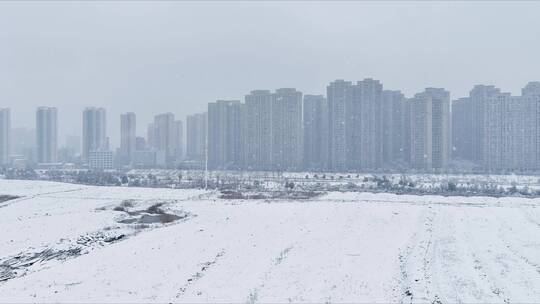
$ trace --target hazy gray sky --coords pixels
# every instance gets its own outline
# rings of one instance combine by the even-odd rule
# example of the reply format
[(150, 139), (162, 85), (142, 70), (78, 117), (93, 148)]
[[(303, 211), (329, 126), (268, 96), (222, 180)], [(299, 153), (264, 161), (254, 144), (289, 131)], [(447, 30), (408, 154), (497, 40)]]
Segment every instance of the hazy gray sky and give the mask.
[(14, 126), (34, 127), (35, 107), (42, 105), (59, 107), (60, 142), (66, 134), (79, 134), (81, 129), (81, 111), (84, 106), (104, 106), (108, 112), (108, 128), (112, 146), (118, 146), (119, 113), (133, 111), (138, 115), (138, 134), (144, 134), (147, 124), (155, 113), (170, 111), (184, 121), (187, 114), (205, 110), (207, 102), (223, 99), (240, 99), (252, 89), (273, 89), (281, 87), (295, 87), (307, 94), (324, 94), (327, 82), (340, 78), (357, 81), (367, 77), (380, 79), (386, 89), (402, 89), (407, 97), (429, 86), (444, 87), (451, 91), (452, 98), (465, 96), (474, 84), (494, 84), (517, 95), (527, 81), (540, 79), (540, 2), (336, 2), (232, 2), (227, 1), (203, 2), (90, 2), (0, 1), (0, 107), (11, 107)]

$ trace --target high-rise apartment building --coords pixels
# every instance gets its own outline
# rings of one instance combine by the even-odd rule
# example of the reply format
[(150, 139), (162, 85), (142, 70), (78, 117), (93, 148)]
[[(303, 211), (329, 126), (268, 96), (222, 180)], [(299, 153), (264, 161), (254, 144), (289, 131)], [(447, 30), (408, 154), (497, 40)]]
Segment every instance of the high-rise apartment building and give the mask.
[(186, 152), (186, 157), (190, 160), (194, 160), (201, 161), (205, 159), (206, 142), (207, 128), (207, 113), (205, 112), (203, 113), (199, 113), (187, 116), (186, 121), (186, 139), (187, 143)]
[(57, 109), (53, 107), (39, 107), (36, 112), (36, 139), (37, 163), (53, 163), (57, 162), (57, 152), (58, 148), (57, 143)]
[(242, 104), (237, 100), (218, 100), (217, 102), (208, 104), (208, 164), (210, 168), (230, 169), (240, 168), (242, 157), (241, 110)]
[(328, 159), (328, 104), (326, 98), (322, 95), (304, 95), (303, 104), (303, 121), (304, 143), (303, 154), (304, 168), (312, 170), (322, 170), (327, 169)]
[(282, 88), (276, 90), (272, 108), (272, 165), (273, 169), (281, 171), (300, 169), (302, 165), (303, 149), (302, 114), (302, 93), (293, 88)]
[(346, 157), (347, 153), (346, 138), (346, 120), (347, 116), (346, 106), (346, 102), (348, 91), (352, 84), (351, 82), (342, 80), (337, 80), (330, 83), (327, 87), (328, 110), (329, 138), (329, 148), (328, 157), (329, 169), (334, 170), (346, 170)]
[(10, 108), (0, 108), (0, 166), (4, 166), (8, 164), (10, 159), (10, 147), (11, 141), (10, 137), (11, 129), (11, 125)]
[(526, 155), (534, 160), (534, 165), (530, 166), (535, 170), (540, 170), (540, 82), (534, 81), (536, 82), (529, 82), (522, 90), (522, 95), (526, 100), (529, 105), (528, 121), (530, 122), (530, 127), (533, 132), (527, 132), (528, 136), (526, 139), (530, 145), (534, 145), (534, 147), (530, 147), (530, 149), (534, 149), (533, 155)]
[(403, 148), (404, 138), (402, 132), (404, 125), (404, 96), (398, 91), (383, 91), (383, 87), (379, 80), (368, 78), (354, 84), (343, 80), (337, 80), (327, 85), (328, 109), (328, 157), (329, 169), (338, 170), (378, 169), (385, 165), (390, 165), (403, 158)]
[(302, 93), (293, 88), (277, 89), (274, 94), (268, 90), (256, 90), (245, 96), (245, 106), (240, 106), (239, 117), (242, 132), (240, 138), (245, 142), (244, 146), (245, 150), (240, 153), (245, 168), (250, 169), (275, 170), (281, 171), (298, 169), (302, 167), (303, 145), (302, 118)]
[(488, 126), (493, 123), (487, 120), (488, 110), (488, 102), (495, 99), (502, 94), (499, 89), (491, 85), (476, 85), (470, 92), (468, 97), (458, 99), (454, 101), (452, 105), (453, 135), (453, 151), (455, 154), (455, 158), (471, 161), (479, 166), (482, 166), (487, 151), (485, 150), (488, 144), (484, 141), (489, 137), (486, 133)]
[(132, 111), (127, 113), (121, 114), (120, 121), (121, 119), (120, 146), (120, 159), (126, 164), (131, 162), (135, 151), (136, 151), (136, 115)]
[(381, 116), (382, 94), (382, 85), (379, 81), (371, 79), (365, 79), (349, 87), (346, 92), (346, 99), (345, 110), (346, 114), (345, 125), (346, 159), (347, 169), (375, 169), (381, 167), (382, 155), (382, 121)]
[(483, 157), (485, 153), (484, 149), (486, 145), (484, 141), (486, 137), (485, 133), (487, 124), (491, 123), (486, 120), (487, 102), (501, 94), (501, 90), (493, 86), (477, 85), (470, 91), (469, 97), (471, 104), (471, 122), (472, 126), (470, 142), (472, 143), (471, 148), (472, 157), (471, 160), (480, 164), (483, 160)]
[(87, 107), (83, 112), (83, 122), (82, 151), (82, 158), (87, 163), (90, 151), (108, 150), (108, 140), (106, 134), (106, 110), (103, 108)]
[(432, 155), (431, 151), (432, 147), (431, 140), (432, 136), (431, 129), (432, 131), (431, 106), (430, 99), (419, 96), (409, 99), (408, 104), (408, 110), (410, 113), (409, 126), (410, 138), (409, 161), (410, 167), (417, 169), (423, 169), (430, 170), (432, 166)]
[(267, 90), (255, 90), (245, 97), (245, 169), (262, 169), (266, 170), (273, 169), (273, 155), (272, 142), (273, 144), (272, 124), (273, 106), (276, 95)]
[(519, 122), (515, 120), (517, 112), (516, 106), (519, 104), (520, 98), (512, 97), (510, 93), (502, 93), (486, 100), (485, 105), (485, 128), (482, 130), (483, 134), (483, 152), (482, 157), (483, 167), (488, 171), (499, 171), (505, 169), (516, 169), (517, 162), (515, 160), (515, 155), (510, 154), (521, 140), (512, 137), (517, 134), (516, 133)]
[(424, 92), (416, 94), (410, 102), (409, 108), (410, 112), (410, 163), (413, 168), (423, 170), (442, 169), (447, 167), (451, 154), (451, 120), (450, 99), (449, 92), (443, 89), (435, 88), (427, 88)]
[(475, 124), (473, 117), (473, 107), (471, 99), (468, 97), (460, 98), (452, 102), (452, 154), (453, 158), (461, 160), (473, 160), (473, 146), (476, 144), (472, 143)]
[(153, 124), (153, 136), (151, 142), (153, 148), (157, 151), (162, 151), (165, 155), (168, 164), (175, 159), (175, 127), (174, 123), (175, 121), (174, 114), (170, 113), (164, 113), (155, 116)]
[(470, 91), (469, 97), (462, 98), (454, 102), (452, 108), (454, 153), (457, 158), (471, 160), (478, 168), (491, 172), (535, 170), (540, 167), (540, 157), (538, 152), (540, 144), (539, 132), (540, 120), (539, 122), (540, 82), (531, 82), (522, 89), (522, 96), (513, 96), (509, 93), (502, 93), (500, 89), (493, 86), (477, 85)]
[(403, 161), (404, 157), (404, 146), (405, 142), (404, 131), (405, 127), (404, 114), (405, 99), (403, 94), (399, 91), (385, 90), (382, 93), (381, 117), (382, 147), (382, 166), (389, 167), (395, 166), (399, 162)]
[(508, 170), (515, 171), (533, 170), (539, 168), (539, 139), (540, 95), (533, 94), (521, 96), (512, 96), (508, 93), (502, 93), (487, 100), (486, 107), (483, 155), (482, 159), (484, 169), (495, 172)]
[(184, 153), (184, 129), (183, 122), (180, 120), (176, 120), (173, 124), (173, 142), (174, 156), (175, 160), (179, 161), (179, 160), (183, 159)]

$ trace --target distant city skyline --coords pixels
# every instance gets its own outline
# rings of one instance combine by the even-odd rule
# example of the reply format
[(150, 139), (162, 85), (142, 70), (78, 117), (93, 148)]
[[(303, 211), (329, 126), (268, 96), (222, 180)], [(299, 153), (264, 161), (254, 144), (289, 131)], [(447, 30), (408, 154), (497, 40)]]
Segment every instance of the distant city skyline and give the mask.
[[(124, 112), (130, 109), (120, 109), (115, 105), (107, 107), (98, 107), (105, 109), (108, 114), (108, 121), (112, 121), (114, 125), (107, 124), (106, 129), (109, 139), (110, 149), (120, 148), (121, 144), (121, 129), (116, 127), (121, 124), (121, 117)], [(66, 120), (73, 119), (69, 116), (64, 116), (64, 120), (59, 119), (58, 124), (65, 127), (59, 128), (58, 141), (58, 148), (63, 147), (67, 144), (65, 139), (75, 136), (79, 136), (82, 131), (80, 120), (72, 126), (66, 126)], [(35, 118), (32, 122), (24, 124), (16, 124), (17, 121), (23, 121), (29, 118), (23, 113), (13, 112), (18, 107), (5, 107), (10, 109), (11, 125), (12, 129), (19, 128), (23, 128), (31, 130), (36, 130)], [(153, 122), (155, 116), (159, 114), (158, 112), (154, 113), (145, 111), (137, 115), (137, 121), (142, 125), (137, 128), (136, 136), (147, 137), (147, 131), (145, 127)], [(170, 113), (179, 118), (184, 122), (188, 116), (195, 114), (197, 112), (206, 112), (208, 103), (214, 102), (212, 101), (208, 101), (200, 104), (200, 111), (188, 112), (184, 115), (174, 114), (179, 112), (183, 113), (186, 111), (176, 111), (172, 110), (164, 112)], [(504, 92), (513, 96), (522, 92), (523, 86), (515, 90), (504, 90)], [(62, 108), (50, 106), (37, 106), (33, 111), (40, 107), (49, 108), (56, 108), (58, 112), (59, 117), (62, 113)], [(314, 92), (307, 92), (308, 95), (317, 95), (319, 91), (326, 99), (326, 89)], [(456, 96), (452, 91), (448, 90), (450, 94), (450, 100), (456, 100), (462, 96)], [(399, 92), (403, 94), (403, 90), (396, 88), (391, 88), (388, 90)], [(78, 109), (81, 111), (85, 108), (91, 108), (97, 106), (82, 106)], [(113, 107), (115, 113), (118, 112), (118, 115), (113, 116), (110, 114)], [(412, 98), (417, 92), (409, 95), (403, 95), (407, 98)], [(230, 98), (232, 99), (242, 97), (245, 93), (235, 97)], [(225, 98), (216, 97), (214, 101), (223, 99)], [(487, 86), (494, 86), (490, 84), (480, 84)], [(463, 96), (469, 95), (467, 91)], [(306, 92), (297, 88), (300, 92)], [(266, 90), (265, 88), (256, 90)]]
[(208, 102), (238, 99), (251, 90), (294, 87), (305, 94), (325, 95), (325, 86), (335, 79), (382, 79), (387, 89), (401, 90), (408, 98), (428, 87), (443, 87), (452, 93), (451, 98), (466, 96), (472, 85), (482, 83), (499, 87), (518, 95), (522, 86), (530, 80), (540, 79), (539, 62), (540, 42), (537, 38), (539, 2), (472, 1), (400, 2), (341, 1), (335, 2), (249, 2), (245, 1), (201, 2), (119, 2), (65, 1), (29, 2), (1, 1), (0, 6), (0, 43), (6, 47), (0, 49), (0, 108), (11, 107), (12, 127), (35, 129), (35, 121), (30, 115), (39, 106), (58, 107), (59, 144), (63, 145), (66, 135), (81, 133), (80, 112), (83, 107), (106, 107), (108, 115), (107, 133), (113, 148), (118, 148), (120, 115), (128, 109), (136, 113), (140, 127), (137, 135), (144, 135), (144, 128), (157, 113), (171, 112), (183, 120), (190, 114), (205, 111)]
[[(324, 171), (387, 170), (418, 170), (422, 171), (477, 170), (490, 172), (540, 170), (540, 81), (531, 81), (523, 86), (520, 95), (512, 95), (492, 85), (474, 85), (467, 96), (453, 99), (447, 89), (428, 87), (408, 98), (398, 90), (388, 90), (380, 80), (366, 78), (357, 82), (340, 79), (330, 82), (326, 87), (326, 95), (305, 94), (294, 88), (278, 88), (274, 90), (253, 90), (238, 100), (219, 100), (207, 103), (207, 112), (191, 114), (180, 120), (171, 112), (155, 114), (152, 122), (145, 127), (147, 137), (137, 136), (137, 113), (129, 111), (120, 115), (121, 123), (116, 127), (122, 135), (117, 149), (113, 146), (107, 132), (107, 108), (87, 107), (82, 110), (82, 136), (69, 136), (65, 146), (57, 146), (58, 108), (39, 106), (36, 110), (36, 130), (11, 127), (12, 116), (9, 108), (0, 109), (0, 155), (5, 166), (18, 165), (38, 166), (66, 163), (97, 169), (120, 168), (202, 168), (207, 166), (213, 170), (262, 170), (285, 171), (312, 170)], [(77, 155), (81, 145), (81, 155)]]

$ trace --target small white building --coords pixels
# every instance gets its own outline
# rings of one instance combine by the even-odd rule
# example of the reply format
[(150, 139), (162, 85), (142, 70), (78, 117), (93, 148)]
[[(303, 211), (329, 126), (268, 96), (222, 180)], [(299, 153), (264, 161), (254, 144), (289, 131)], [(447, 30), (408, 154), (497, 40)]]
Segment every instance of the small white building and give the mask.
[(106, 169), (113, 169), (113, 152), (108, 150), (93, 150), (89, 152), (89, 161), (88, 163), (90, 168), (93, 169), (103, 170)]

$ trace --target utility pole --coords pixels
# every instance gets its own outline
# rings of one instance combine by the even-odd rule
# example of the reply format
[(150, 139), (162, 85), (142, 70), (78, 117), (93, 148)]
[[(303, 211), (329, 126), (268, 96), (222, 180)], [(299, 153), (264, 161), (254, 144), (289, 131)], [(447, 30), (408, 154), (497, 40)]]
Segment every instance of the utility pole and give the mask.
[(205, 184), (205, 190), (209, 189), (208, 188), (208, 132), (208, 121), (207, 124), (206, 128), (205, 145), (205, 178), (204, 176)]

